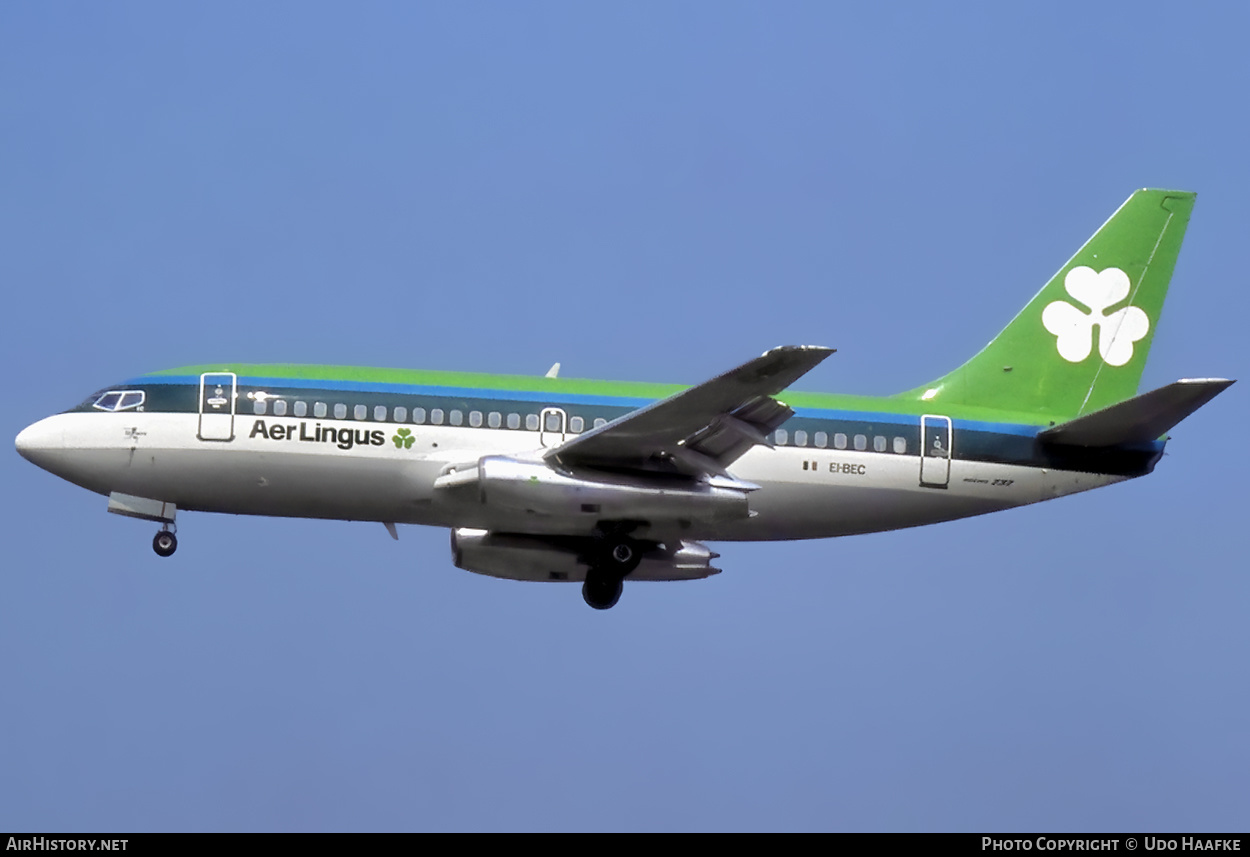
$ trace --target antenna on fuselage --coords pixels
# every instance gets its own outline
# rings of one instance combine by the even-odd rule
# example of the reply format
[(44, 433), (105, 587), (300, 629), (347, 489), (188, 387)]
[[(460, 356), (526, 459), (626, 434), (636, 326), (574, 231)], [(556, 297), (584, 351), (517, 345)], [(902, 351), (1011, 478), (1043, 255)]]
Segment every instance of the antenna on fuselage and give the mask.
[(557, 378), (561, 367), (560, 363), (556, 361), (548, 371), (545, 376), (547, 378)]

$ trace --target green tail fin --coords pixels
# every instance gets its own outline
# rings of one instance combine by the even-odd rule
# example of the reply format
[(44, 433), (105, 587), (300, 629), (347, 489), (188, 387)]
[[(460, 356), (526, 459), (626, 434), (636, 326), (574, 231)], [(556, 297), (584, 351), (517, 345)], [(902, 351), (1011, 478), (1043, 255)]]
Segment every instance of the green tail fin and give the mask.
[(1082, 247), (993, 341), (960, 368), (933, 382), (899, 396), (943, 404), (972, 405), (1067, 418), (1100, 409), (1135, 396), (1196, 196), (1190, 192), (1147, 189), (1136, 191)]

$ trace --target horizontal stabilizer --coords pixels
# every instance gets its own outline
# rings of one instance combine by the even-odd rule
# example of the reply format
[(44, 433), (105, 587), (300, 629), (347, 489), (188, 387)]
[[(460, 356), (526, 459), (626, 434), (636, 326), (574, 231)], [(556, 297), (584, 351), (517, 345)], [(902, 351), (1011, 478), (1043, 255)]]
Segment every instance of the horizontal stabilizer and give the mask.
[(1071, 446), (1100, 447), (1149, 443), (1159, 438), (1188, 416), (1235, 382), (1227, 379), (1184, 379), (1042, 431), (1038, 436), (1044, 442)]

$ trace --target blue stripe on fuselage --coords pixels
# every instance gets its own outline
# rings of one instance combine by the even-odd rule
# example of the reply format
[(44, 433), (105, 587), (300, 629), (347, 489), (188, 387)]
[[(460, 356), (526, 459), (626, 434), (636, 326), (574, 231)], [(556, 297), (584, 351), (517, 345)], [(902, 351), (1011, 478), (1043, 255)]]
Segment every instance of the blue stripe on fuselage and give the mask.
[[(426, 395), (435, 397), (552, 403), (559, 402), (583, 405), (637, 409), (654, 403), (654, 399), (638, 397), (623, 397), (548, 391), (503, 390), (484, 388), (401, 384), (339, 380), (302, 379), (244, 376), (239, 379), (241, 386), (374, 393), (405, 395)], [(796, 416), (824, 420), (843, 420), (915, 427), (921, 415), (880, 412), (802, 407), (793, 409)], [(1047, 426), (972, 420), (953, 418), (953, 425), (956, 430), (966, 430), (1031, 437)], [(126, 381), (127, 385), (182, 385), (199, 386), (199, 376), (172, 376), (142, 377)]]
[[(795, 416), (809, 418), (827, 420), (843, 420), (915, 427), (922, 415), (834, 409), (794, 408)], [(1049, 425), (1033, 425), (952, 418), (953, 427), (957, 430), (965, 430), (1033, 437), (1041, 430)], [(934, 410), (933, 415), (942, 416), (940, 412)]]

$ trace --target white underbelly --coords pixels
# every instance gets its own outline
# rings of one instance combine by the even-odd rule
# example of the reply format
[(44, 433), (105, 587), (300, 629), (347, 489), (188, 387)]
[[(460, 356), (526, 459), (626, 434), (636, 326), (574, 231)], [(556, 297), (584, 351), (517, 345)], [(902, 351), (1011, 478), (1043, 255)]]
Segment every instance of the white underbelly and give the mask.
[[(569, 532), (570, 522), (471, 505), (449, 508), (433, 501), (433, 481), (451, 465), (475, 463), (482, 455), (533, 452), (539, 439), (537, 432), (347, 421), (237, 417), (233, 439), (225, 442), (198, 440), (195, 414), (67, 414), (57, 417), (63, 441), (47, 467), (67, 479), (104, 495), (113, 491), (174, 503), (181, 509), (242, 514), (395, 522), (543, 533)], [(732, 468), (736, 477), (762, 486), (749, 496), (753, 516), (734, 523), (683, 530), (682, 538), (732, 540), (807, 539), (904, 528), (986, 513), (1121, 481), (1119, 477), (959, 460), (951, 461), (941, 484), (922, 484), (919, 456), (794, 447), (771, 450), (760, 447), (743, 456)]]

